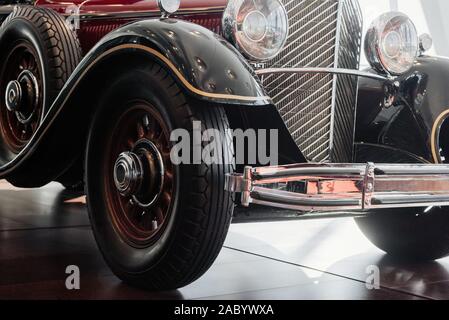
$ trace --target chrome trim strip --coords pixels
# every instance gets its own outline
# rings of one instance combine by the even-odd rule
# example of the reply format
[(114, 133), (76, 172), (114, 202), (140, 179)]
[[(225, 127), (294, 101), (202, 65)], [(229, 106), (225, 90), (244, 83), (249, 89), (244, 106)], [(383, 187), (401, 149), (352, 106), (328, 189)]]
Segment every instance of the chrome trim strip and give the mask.
[(364, 174), (365, 166), (355, 167), (351, 168), (341, 167), (336, 167), (332, 166), (326, 167), (320, 166), (322, 167), (313, 166), (315, 167), (301, 167), (295, 168), (295, 167), (283, 170), (276, 170), (278, 169), (262, 171), (257, 171), (253, 173), (254, 177), (260, 180), (267, 179), (280, 178), (288, 176), (312, 176), (317, 175), (322, 176), (326, 176), (326, 175), (335, 177), (336, 176), (360, 176)]
[(260, 76), (274, 74), (296, 74), (309, 73), (328, 73), (338, 75), (347, 75), (352, 76), (363, 77), (382, 81), (389, 82), (394, 81), (394, 78), (357, 70), (344, 69), (340, 68), (325, 68), (307, 67), (302, 68), (271, 68), (256, 70), (256, 74)]
[(16, 5), (3, 5), (5, 6), (0, 6), (0, 14), (8, 14), (12, 12), (15, 6)]
[[(112, 13), (82, 13), (77, 16), (83, 21), (93, 20), (110, 19), (139, 19), (159, 17), (161, 16), (160, 10), (149, 10), (147, 11), (137, 11), (139, 12), (132, 11), (128, 11)], [(218, 13), (222, 13), (225, 8), (223, 7), (210, 7), (208, 8), (184, 9), (179, 10), (171, 16), (174, 17), (185, 15), (201, 14)]]
[[(334, 141), (335, 137), (334, 132), (335, 131), (336, 105), (337, 84), (338, 78), (337, 74), (334, 73), (333, 80), (332, 90), (331, 113), (330, 127), (329, 148), (329, 153), (331, 154), (334, 147)], [(341, 0), (338, 2), (337, 25), (337, 31), (335, 43), (335, 52), (333, 68), (338, 68), (339, 66), (340, 51), (341, 43), (341, 34), (342, 32), (341, 27), (343, 22), (342, 19), (344, 3), (345, 0)]]
[(449, 165), (430, 165), (432, 164), (420, 165), (416, 164), (414, 165), (390, 164), (392, 165), (385, 164), (387, 165), (377, 165), (375, 169), (385, 175), (440, 175), (438, 174), (445, 175), (449, 175)]
[(322, 198), (316, 197), (308, 197), (310, 196), (295, 193), (279, 191), (275, 191), (270, 189), (265, 188), (255, 187), (252, 192), (252, 196), (254, 200), (261, 200), (271, 202), (277, 202), (280, 204), (292, 205), (304, 207), (306, 206), (315, 207), (327, 207), (338, 206), (342, 207), (361, 206), (361, 199), (354, 197), (339, 198), (323, 197)]
[[(394, 194), (393, 195), (389, 194), (378, 195), (373, 198), (372, 202), (376, 205), (385, 206), (398, 205), (402, 205), (406, 206), (410, 201), (410, 194)], [(438, 206), (449, 205), (449, 192), (444, 194), (434, 194), (414, 195), (413, 198), (416, 202), (423, 204), (428, 204), (426, 205), (438, 203)]]

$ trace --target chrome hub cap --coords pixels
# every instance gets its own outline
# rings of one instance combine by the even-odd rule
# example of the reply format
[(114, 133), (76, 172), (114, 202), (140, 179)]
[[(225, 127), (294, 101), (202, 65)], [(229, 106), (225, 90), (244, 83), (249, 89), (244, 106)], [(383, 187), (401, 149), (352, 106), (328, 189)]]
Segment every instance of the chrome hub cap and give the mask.
[(10, 81), (7, 86), (5, 96), (7, 109), (11, 112), (14, 112), (20, 123), (25, 124), (29, 123), (33, 119), (39, 102), (39, 85), (37, 79), (30, 70), (24, 70), (19, 75), (17, 80)]
[(7, 86), (5, 97), (7, 109), (12, 112), (16, 112), (19, 108), (21, 103), (22, 95), (22, 89), (20, 84), (21, 83), (16, 80), (14, 80), (9, 82)]
[(157, 201), (163, 190), (164, 179), (165, 171), (162, 156), (155, 144), (148, 140), (144, 139), (138, 141), (131, 152), (124, 152), (119, 155), (114, 167), (114, 182), (117, 189), (120, 194), (125, 197), (131, 196), (133, 203), (143, 208), (149, 208)]
[(119, 157), (116, 162), (114, 170), (114, 181), (118, 191), (119, 191), (122, 196), (128, 196), (133, 194), (137, 192), (140, 188), (142, 183), (143, 177), (143, 172), (141, 160), (139, 158), (135, 153), (131, 152), (123, 152)]

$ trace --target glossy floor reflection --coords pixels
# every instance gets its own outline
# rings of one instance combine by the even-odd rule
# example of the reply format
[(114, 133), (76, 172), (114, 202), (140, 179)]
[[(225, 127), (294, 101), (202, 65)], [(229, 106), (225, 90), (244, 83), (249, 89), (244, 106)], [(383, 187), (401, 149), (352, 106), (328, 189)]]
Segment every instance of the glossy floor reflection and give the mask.
[[(176, 291), (159, 293), (146, 292), (126, 286), (117, 279), (103, 262), (92, 236), (83, 197), (65, 192), (59, 185), (55, 184), (36, 190), (18, 190), (4, 182), (0, 182), (0, 299), (268, 299), (449, 299), (449, 259), (423, 264), (400, 264), (391, 261), (369, 243), (359, 231), (351, 219), (319, 220), (233, 225), (224, 248), (215, 264), (200, 280), (189, 286)], [(65, 287), (65, 270), (68, 265), (78, 265), (81, 271), (81, 291), (68, 291)], [(380, 269), (381, 288), (377, 290), (367, 290), (366, 281), (374, 265)]]

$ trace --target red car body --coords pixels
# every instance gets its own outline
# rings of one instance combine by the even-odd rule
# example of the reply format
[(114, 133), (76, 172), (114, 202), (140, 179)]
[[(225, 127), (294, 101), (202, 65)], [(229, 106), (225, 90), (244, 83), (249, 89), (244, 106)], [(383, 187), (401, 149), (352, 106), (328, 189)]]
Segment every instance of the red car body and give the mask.
[[(74, 13), (80, 17), (80, 27), (77, 31), (84, 53), (88, 51), (104, 36), (115, 29), (125, 24), (129, 23), (149, 17), (156, 17), (161, 15), (157, 2), (157, 0), (144, 1), (140, 0), (98, 0), (86, 1), (74, 0), (69, 2), (62, 0), (37, 0), (34, 5), (52, 9), (64, 15)], [(221, 22), (222, 14), (227, 4), (227, 0), (189, 0), (182, 1), (180, 10), (174, 17), (181, 19), (190, 21), (203, 26), (215, 32), (219, 33), (221, 28)], [(208, 13), (198, 14), (201, 12), (206, 12)], [(73, 12), (75, 8), (78, 12)]]

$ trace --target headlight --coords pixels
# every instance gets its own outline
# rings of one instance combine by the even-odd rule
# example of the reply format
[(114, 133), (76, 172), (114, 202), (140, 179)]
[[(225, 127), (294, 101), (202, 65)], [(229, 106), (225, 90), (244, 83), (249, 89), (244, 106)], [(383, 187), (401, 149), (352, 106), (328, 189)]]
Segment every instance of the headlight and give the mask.
[(179, 10), (180, 6), (181, 0), (158, 0), (158, 5), (161, 11), (164, 15), (167, 15), (172, 14)]
[(419, 45), (417, 31), (412, 21), (405, 14), (394, 12), (390, 12), (382, 15), (374, 21), (369, 29), (365, 39), (365, 51), (367, 59), (373, 68), (380, 72), (385, 72), (395, 75), (399, 75), (409, 71), (418, 55), (418, 47)]
[(223, 16), (223, 24), (224, 36), (236, 46), (247, 58), (255, 60), (266, 60), (271, 59), (278, 55), (284, 46), (288, 35), (288, 15), (282, 3), (278, 0), (230, 0)]

